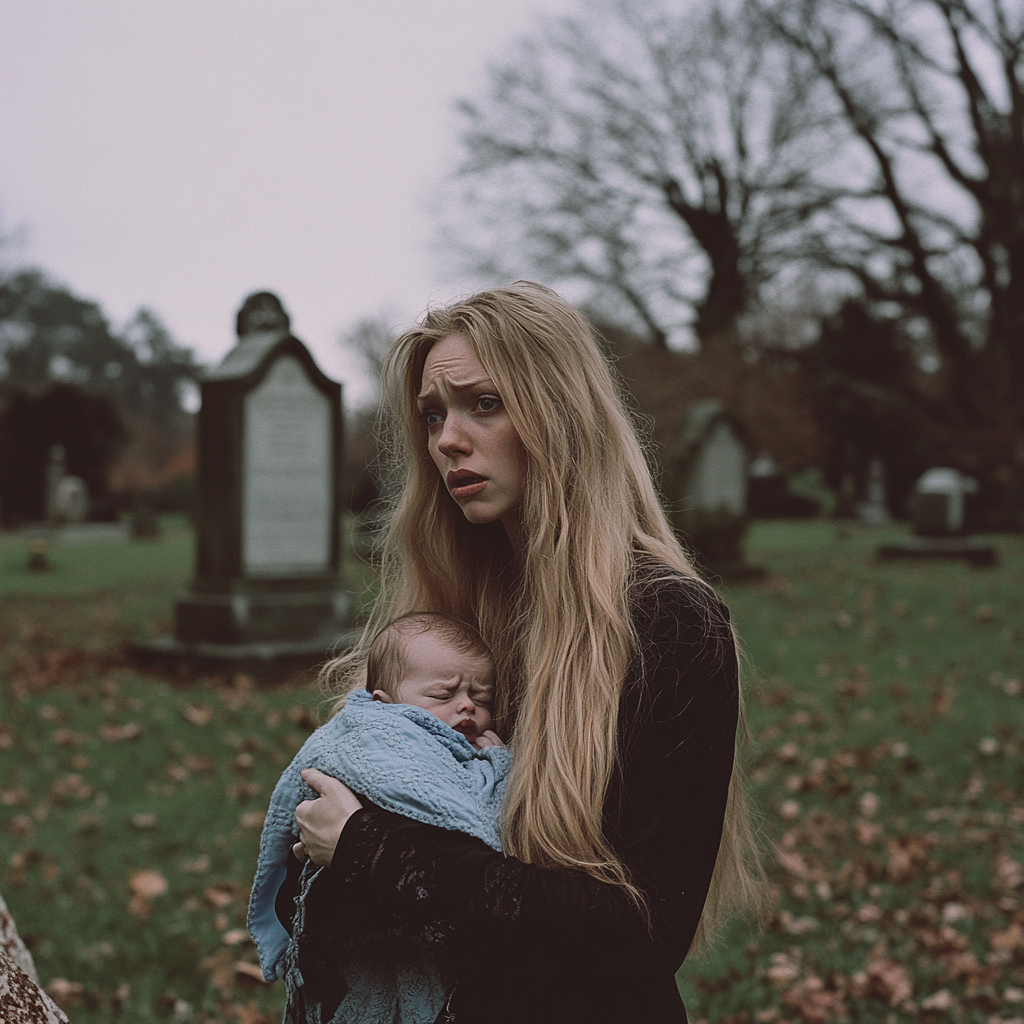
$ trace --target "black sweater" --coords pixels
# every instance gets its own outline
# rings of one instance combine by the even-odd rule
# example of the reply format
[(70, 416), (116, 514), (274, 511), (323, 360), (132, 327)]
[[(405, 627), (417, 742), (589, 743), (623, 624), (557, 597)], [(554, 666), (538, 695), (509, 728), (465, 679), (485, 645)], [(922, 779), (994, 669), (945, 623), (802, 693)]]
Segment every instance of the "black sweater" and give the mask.
[(329, 968), (331, 953), (366, 936), (417, 936), (449, 948), (457, 985), (450, 1003), (457, 1024), (679, 1024), (687, 1019), (673, 978), (690, 945), (702, 911), (719, 846), (733, 756), (738, 710), (738, 666), (726, 609), (692, 581), (678, 579), (647, 584), (634, 605), (634, 618), (640, 643), (624, 687), (619, 719), (620, 759), (605, 802), (605, 833), (649, 903), (651, 926), (624, 891), (575, 871), (542, 869), (496, 853), (479, 840), (370, 807), (353, 814), (342, 832), (330, 869), (317, 878), (316, 897), (307, 902), (307, 938), (322, 968)]

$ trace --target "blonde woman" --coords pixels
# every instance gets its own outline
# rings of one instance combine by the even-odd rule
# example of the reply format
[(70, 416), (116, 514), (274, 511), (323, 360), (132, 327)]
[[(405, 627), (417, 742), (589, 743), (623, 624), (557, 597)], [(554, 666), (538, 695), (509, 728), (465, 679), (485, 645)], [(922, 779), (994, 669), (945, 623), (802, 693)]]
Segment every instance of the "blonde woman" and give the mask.
[(304, 776), (321, 796), (296, 811), (302, 845), (315, 864), (328, 865), (305, 909), (320, 968), (329, 970), (331, 947), (362, 934), (416, 935), (449, 951), (458, 977), (438, 1021), (534, 1024), (686, 1022), (674, 975), (690, 948), (706, 940), (733, 904), (756, 898), (760, 881), (733, 755), (741, 706), (734, 638), (725, 608), (697, 575), (662, 513), (641, 446), (589, 324), (577, 311), (545, 287), (521, 281), (430, 312), (392, 347), (386, 371), (397, 451), (404, 474), (385, 537), (381, 590), (362, 644), (327, 670), (342, 693), (361, 683), (367, 643), (382, 623), (413, 610), (434, 610), (474, 624), (494, 653), (497, 666), (496, 730), (510, 741), (515, 758), (503, 808), (503, 856), (473, 838), (369, 807), (341, 783), (314, 771)]

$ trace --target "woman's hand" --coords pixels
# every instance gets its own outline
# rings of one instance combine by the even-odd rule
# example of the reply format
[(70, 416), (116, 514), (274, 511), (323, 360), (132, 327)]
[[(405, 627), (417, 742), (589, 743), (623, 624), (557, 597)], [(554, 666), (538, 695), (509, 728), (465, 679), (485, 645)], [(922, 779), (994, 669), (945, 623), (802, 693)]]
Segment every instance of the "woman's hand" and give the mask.
[(317, 799), (301, 802), (295, 810), (295, 818), (299, 828), (300, 842), (292, 848), (296, 856), (303, 860), (307, 857), (319, 866), (330, 864), (342, 831), (350, 816), (363, 806), (359, 799), (350, 788), (341, 782), (315, 769), (308, 768), (301, 772), (303, 780), (320, 795)]

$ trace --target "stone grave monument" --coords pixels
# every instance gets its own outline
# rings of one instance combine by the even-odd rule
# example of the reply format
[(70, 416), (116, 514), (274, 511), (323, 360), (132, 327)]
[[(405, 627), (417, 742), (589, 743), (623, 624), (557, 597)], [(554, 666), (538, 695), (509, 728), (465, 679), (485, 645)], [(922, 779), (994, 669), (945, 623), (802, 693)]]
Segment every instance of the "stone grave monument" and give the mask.
[(703, 399), (692, 403), (685, 420), (683, 431), (675, 450), (669, 456), (669, 499), (673, 526), (695, 548), (701, 564), (713, 573), (729, 579), (763, 576), (763, 569), (746, 562), (742, 543), (748, 524), (747, 506), (749, 453), (742, 423), (718, 399)]
[(867, 479), (865, 500), (857, 505), (857, 517), (860, 523), (870, 526), (886, 527), (892, 525), (892, 519), (889, 513), (885, 485), (885, 467), (883, 461), (877, 457), (869, 460), (867, 468)]
[(61, 445), (52, 445), (50, 452), (50, 459), (46, 469), (46, 478), (45, 511), (47, 523), (53, 526), (82, 523), (86, 520), (89, 509), (89, 499), (87, 486), (81, 478), (67, 474), (65, 448)]
[(264, 292), (249, 295), (237, 316), (238, 345), (201, 380), (202, 405), (199, 414), (195, 578), (175, 607), (175, 635), (140, 645), (139, 654), (227, 666), (310, 667), (326, 659), (334, 648), (352, 641), (348, 623), (351, 601), (340, 580), (340, 473), (342, 444), (341, 386), (322, 374), (305, 345), (291, 334), (288, 317), (276, 295)]
[(995, 547), (966, 535), (965, 497), (977, 491), (977, 482), (952, 468), (936, 467), (925, 472), (916, 483), (912, 503), (913, 535), (897, 543), (882, 545), (877, 551), (881, 560), (935, 558), (964, 560), (975, 566), (991, 566), (997, 564), (998, 558)]

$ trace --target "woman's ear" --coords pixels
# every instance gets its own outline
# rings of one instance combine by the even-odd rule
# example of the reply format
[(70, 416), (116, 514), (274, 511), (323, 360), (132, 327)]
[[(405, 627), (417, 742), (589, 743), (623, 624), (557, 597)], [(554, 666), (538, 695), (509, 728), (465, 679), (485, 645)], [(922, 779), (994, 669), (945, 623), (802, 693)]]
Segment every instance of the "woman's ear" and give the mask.
[(389, 704), (394, 702), (392, 699), (385, 691), (378, 689), (372, 692), (372, 700), (378, 701)]

